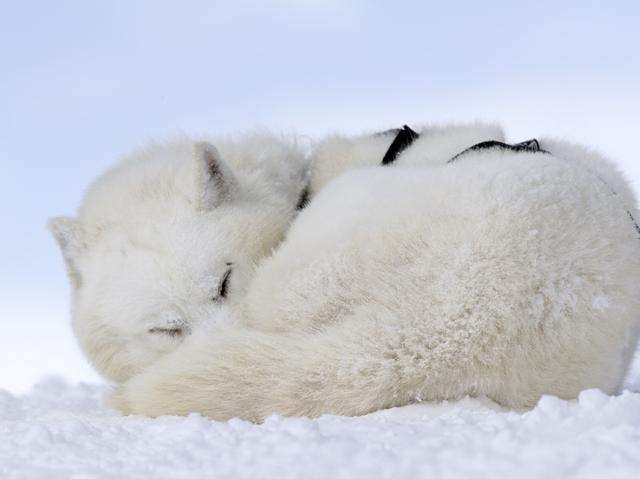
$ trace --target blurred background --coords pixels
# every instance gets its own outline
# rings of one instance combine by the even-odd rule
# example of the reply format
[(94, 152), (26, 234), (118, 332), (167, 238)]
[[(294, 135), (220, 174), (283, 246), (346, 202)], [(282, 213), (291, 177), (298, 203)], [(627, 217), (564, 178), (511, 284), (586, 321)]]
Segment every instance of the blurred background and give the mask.
[(511, 141), (549, 134), (573, 139), (608, 153), (640, 190), (640, 163), (638, 159), (640, 88), (640, 1), (452, 1), (430, 2), (322, 0), (202, 1), (32, 1), (0, 3), (0, 217), (0, 388), (20, 393), (42, 375), (54, 373), (74, 381), (97, 379), (78, 350), (70, 328), (68, 286), (60, 254), (44, 226), (48, 216), (74, 213), (87, 183), (119, 157), (145, 141), (179, 132), (224, 134), (257, 127), (300, 132), (312, 139), (333, 131), (353, 132), (432, 122), (484, 119), (502, 122)]

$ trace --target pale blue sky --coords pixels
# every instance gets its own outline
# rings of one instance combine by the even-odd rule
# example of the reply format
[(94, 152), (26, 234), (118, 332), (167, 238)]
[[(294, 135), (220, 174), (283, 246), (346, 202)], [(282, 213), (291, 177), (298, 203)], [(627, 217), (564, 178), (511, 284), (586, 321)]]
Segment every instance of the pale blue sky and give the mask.
[[(61, 260), (43, 225), (49, 216), (74, 212), (86, 184), (116, 158), (151, 137), (161, 137), (178, 131), (217, 134), (258, 127), (298, 131), (314, 137), (330, 131), (357, 131), (436, 121), (486, 119), (502, 122), (513, 140), (548, 134), (565, 136), (599, 148), (614, 157), (640, 188), (640, 164), (637, 160), (640, 96), (640, 2), (631, 1), (444, 2), (269, 0), (259, 2), (71, 1), (3, 2), (0, 7), (0, 159), (4, 173), (0, 177), (0, 210), (5, 226), (0, 237), (0, 362), (0, 387), (22, 388), (40, 373), (50, 369), (73, 378), (89, 376), (75, 352), (68, 322), (68, 291)], [(21, 363), (9, 371), (6, 363)]]

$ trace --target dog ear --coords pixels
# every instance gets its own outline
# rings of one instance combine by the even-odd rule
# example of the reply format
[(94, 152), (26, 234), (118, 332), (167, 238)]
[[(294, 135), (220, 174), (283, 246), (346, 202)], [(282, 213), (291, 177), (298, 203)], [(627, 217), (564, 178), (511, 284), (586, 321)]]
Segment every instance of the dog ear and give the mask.
[(206, 210), (214, 208), (227, 201), (232, 200), (238, 190), (237, 181), (232, 171), (220, 156), (219, 152), (212, 144), (205, 142), (200, 142), (195, 145), (196, 165), (196, 187), (199, 208)]
[(48, 229), (56, 240), (60, 248), (72, 286), (75, 288), (80, 288), (82, 280), (78, 266), (78, 260), (83, 248), (82, 230), (80, 224), (77, 219), (70, 217), (63, 216), (50, 218), (47, 223)]

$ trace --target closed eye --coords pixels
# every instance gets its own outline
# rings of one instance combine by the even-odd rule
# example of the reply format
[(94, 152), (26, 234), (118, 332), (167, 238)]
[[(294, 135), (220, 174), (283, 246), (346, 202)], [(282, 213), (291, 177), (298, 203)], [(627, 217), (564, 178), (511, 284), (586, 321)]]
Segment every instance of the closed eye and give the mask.
[(219, 301), (226, 298), (229, 291), (229, 284), (232, 271), (232, 268), (229, 268), (225, 273), (222, 278), (219, 285), (217, 295), (211, 299), (214, 301)]
[(148, 330), (148, 332), (152, 334), (163, 335), (174, 338), (182, 337), (183, 333), (183, 328), (163, 328), (155, 327)]

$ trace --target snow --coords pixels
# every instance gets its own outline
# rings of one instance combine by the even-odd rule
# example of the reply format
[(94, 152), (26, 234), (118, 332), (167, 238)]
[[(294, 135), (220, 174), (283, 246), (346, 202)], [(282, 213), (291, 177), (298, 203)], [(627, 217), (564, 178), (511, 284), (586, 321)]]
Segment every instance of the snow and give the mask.
[(123, 417), (103, 404), (109, 386), (97, 384), (68, 384), (60, 379), (52, 378), (41, 381), (28, 393), (17, 396), (0, 389), (0, 478), (142, 478), (146, 477), (339, 478), (497, 477), (540, 478), (636, 478), (640, 469), (640, 357), (636, 359), (624, 391), (619, 396), (608, 396), (597, 390), (583, 391), (577, 400), (567, 401), (544, 396), (533, 410), (520, 412), (508, 411), (484, 398), (434, 404), (423, 403), (379, 412), (359, 418), (324, 416), (319, 419), (271, 417), (263, 424), (258, 425), (236, 419), (226, 422), (211, 421), (197, 414), (186, 417)]

